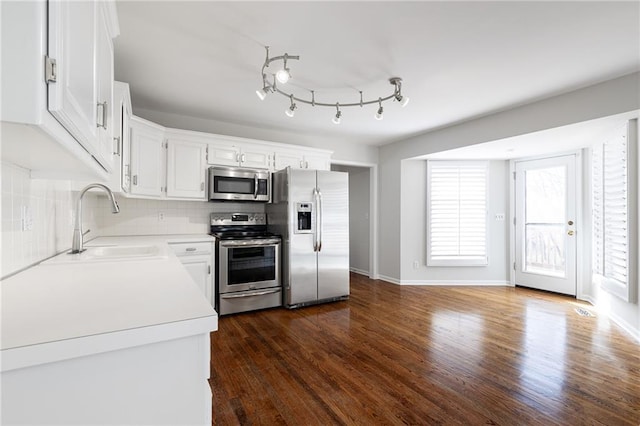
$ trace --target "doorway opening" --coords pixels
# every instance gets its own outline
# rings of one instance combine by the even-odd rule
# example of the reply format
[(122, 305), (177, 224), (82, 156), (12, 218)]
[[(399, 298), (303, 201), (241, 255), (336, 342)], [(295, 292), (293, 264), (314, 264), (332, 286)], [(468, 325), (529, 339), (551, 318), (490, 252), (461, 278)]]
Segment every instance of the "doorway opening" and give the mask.
[(377, 201), (377, 165), (372, 164), (349, 162), (337, 162), (331, 164), (331, 170), (349, 173), (349, 236), (350, 270), (377, 280), (377, 211), (376, 207)]

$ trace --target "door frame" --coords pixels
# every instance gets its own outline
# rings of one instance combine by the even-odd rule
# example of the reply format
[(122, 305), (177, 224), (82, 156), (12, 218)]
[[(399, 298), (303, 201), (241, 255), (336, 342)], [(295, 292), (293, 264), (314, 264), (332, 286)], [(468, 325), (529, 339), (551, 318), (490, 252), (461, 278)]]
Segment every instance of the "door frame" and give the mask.
[(584, 203), (584, 182), (588, 182), (588, 176), (583, 176), (583, 171), (589, 169), (584, 167), (584, 159), (583, 150), (575, 150), (530, 157), (526, 157), (509, 160), (509, 172), (511, 177), (509, 180), (509, 231), (510, 248), (509, 252), (510, 278), (510, 286), (515, 287), (516, 233), (515, 216), (516, 208), (515, 163), (524, 161), (539, 160), (569, 155), (575, 155), (576, 219), (576, 298), (582, 300), (587, 300), (588, 296), (584, 293), (587, 285), (585, 267), (590, 265), (591, 252), (586, 249), (585, 230), (589, 229), (588, 225), (585, 221), (590, 221), (590, 215), (585, 214)]
[(369, 169), (370, 202), (369, 209), (369, 216), (370, 220), (369, 233), (370, 240), (369, 245), (369, 278), (379, 280), (378, 269), (378, 165), (374, 163), (370, 163), (344, 160), (331, 160), (331, 165), (337, 165), (367, 168)]

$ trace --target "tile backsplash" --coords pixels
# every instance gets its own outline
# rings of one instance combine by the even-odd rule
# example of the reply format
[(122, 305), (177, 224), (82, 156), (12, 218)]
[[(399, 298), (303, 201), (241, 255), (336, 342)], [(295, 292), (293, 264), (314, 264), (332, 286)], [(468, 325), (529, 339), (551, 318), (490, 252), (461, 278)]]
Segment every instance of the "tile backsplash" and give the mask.
[(265, 212), (265, 205), (261, 203), (237, 203), (194, 201), (177, 201), (128, 198), (118, 194), (116, 198), (120, 207), (120, 214), (111, 214), (108, 199), (104, 196), (99, 196), (99, 207), (96, 212), (98, 225), (102, 236), (125, 235), (152, 235), (175, 234), (205, 234), (209, 232), (209, 215), (213, 212)]
[[(74, 201), (77, 195), (73, 182), (68, 180), (31, 179), (30, 170), (5, 162), (1, 162), (1, 214), (0, 277), (4, 277), (70, 248), (72, 239), (74, 210)], [(94, 214), (97, 210), (98, 198), (93, 194), (87, 194), (83, 201), (83, 229), (91, 229), (93, 235), (100, 235)]]

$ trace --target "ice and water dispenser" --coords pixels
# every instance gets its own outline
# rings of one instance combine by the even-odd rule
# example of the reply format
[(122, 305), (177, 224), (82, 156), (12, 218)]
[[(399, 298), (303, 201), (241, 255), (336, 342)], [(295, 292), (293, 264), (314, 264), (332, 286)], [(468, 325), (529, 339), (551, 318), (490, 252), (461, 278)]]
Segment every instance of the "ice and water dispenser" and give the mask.
[(312, 233), (312, 202), (305, 202), (303, 203), (296, 203), (297, 225), (295, 233)]

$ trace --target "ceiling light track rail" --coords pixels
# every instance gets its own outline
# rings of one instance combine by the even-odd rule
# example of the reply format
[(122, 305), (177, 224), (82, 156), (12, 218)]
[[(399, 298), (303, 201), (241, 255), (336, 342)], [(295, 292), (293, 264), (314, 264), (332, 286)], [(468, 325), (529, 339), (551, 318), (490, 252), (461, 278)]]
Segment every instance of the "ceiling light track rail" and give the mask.
[[(333, 103), (319, 102), (315, 102), (315, 91), (311, 90), (311, 100), (298, 97), (293, 94), (280, 89), (277, 83), (285, 84), (290, 80), (291, 76), (290, 70), (287, 63), (290, 60), (300, 60), (299, 55), (290, 55), (286, 54), (269, 58), (269, 47), (266, 45), (266, 56), (265, 61), (262, 67), (262, 88), (256, 91), (257, 96), (263, 101), (269, 93), (278, 93), (290, 99), (290, 106), (285, 110), (285, 114), (290, 117), (293, 117), (297, 108), (297, 103), (307, 104), (313, 107), (318, 106), (336, 108), (336, 114), (332, 121), (336, 124), (340, 123), (342, 114), (340, 108), (357, 106), (362, 107), (366, 105), (378, 104), (378, 108), (375, 116), (376, 120), (382, 120), (383, 114), (383, 108), (382, 103), (391, 100), (399, 101), (402, 107), (407, 105), (409, 98), (402, 95), (401, 91), (402, 85), (402, 79), (398, 77), (394, 77), (389, 79), (390, 84), (394, 86), (393, 93), (387, 96), (365, 101), (363, 98), (363, 92), (359, 90), (360, 96), (360, 102), (355, 102), (343, 103), (337, 102)], [(284, 66), (272, 74), (274, 79), (271, 83), (267, 74), (267, 69), (274, 61), (282, 61)]]

